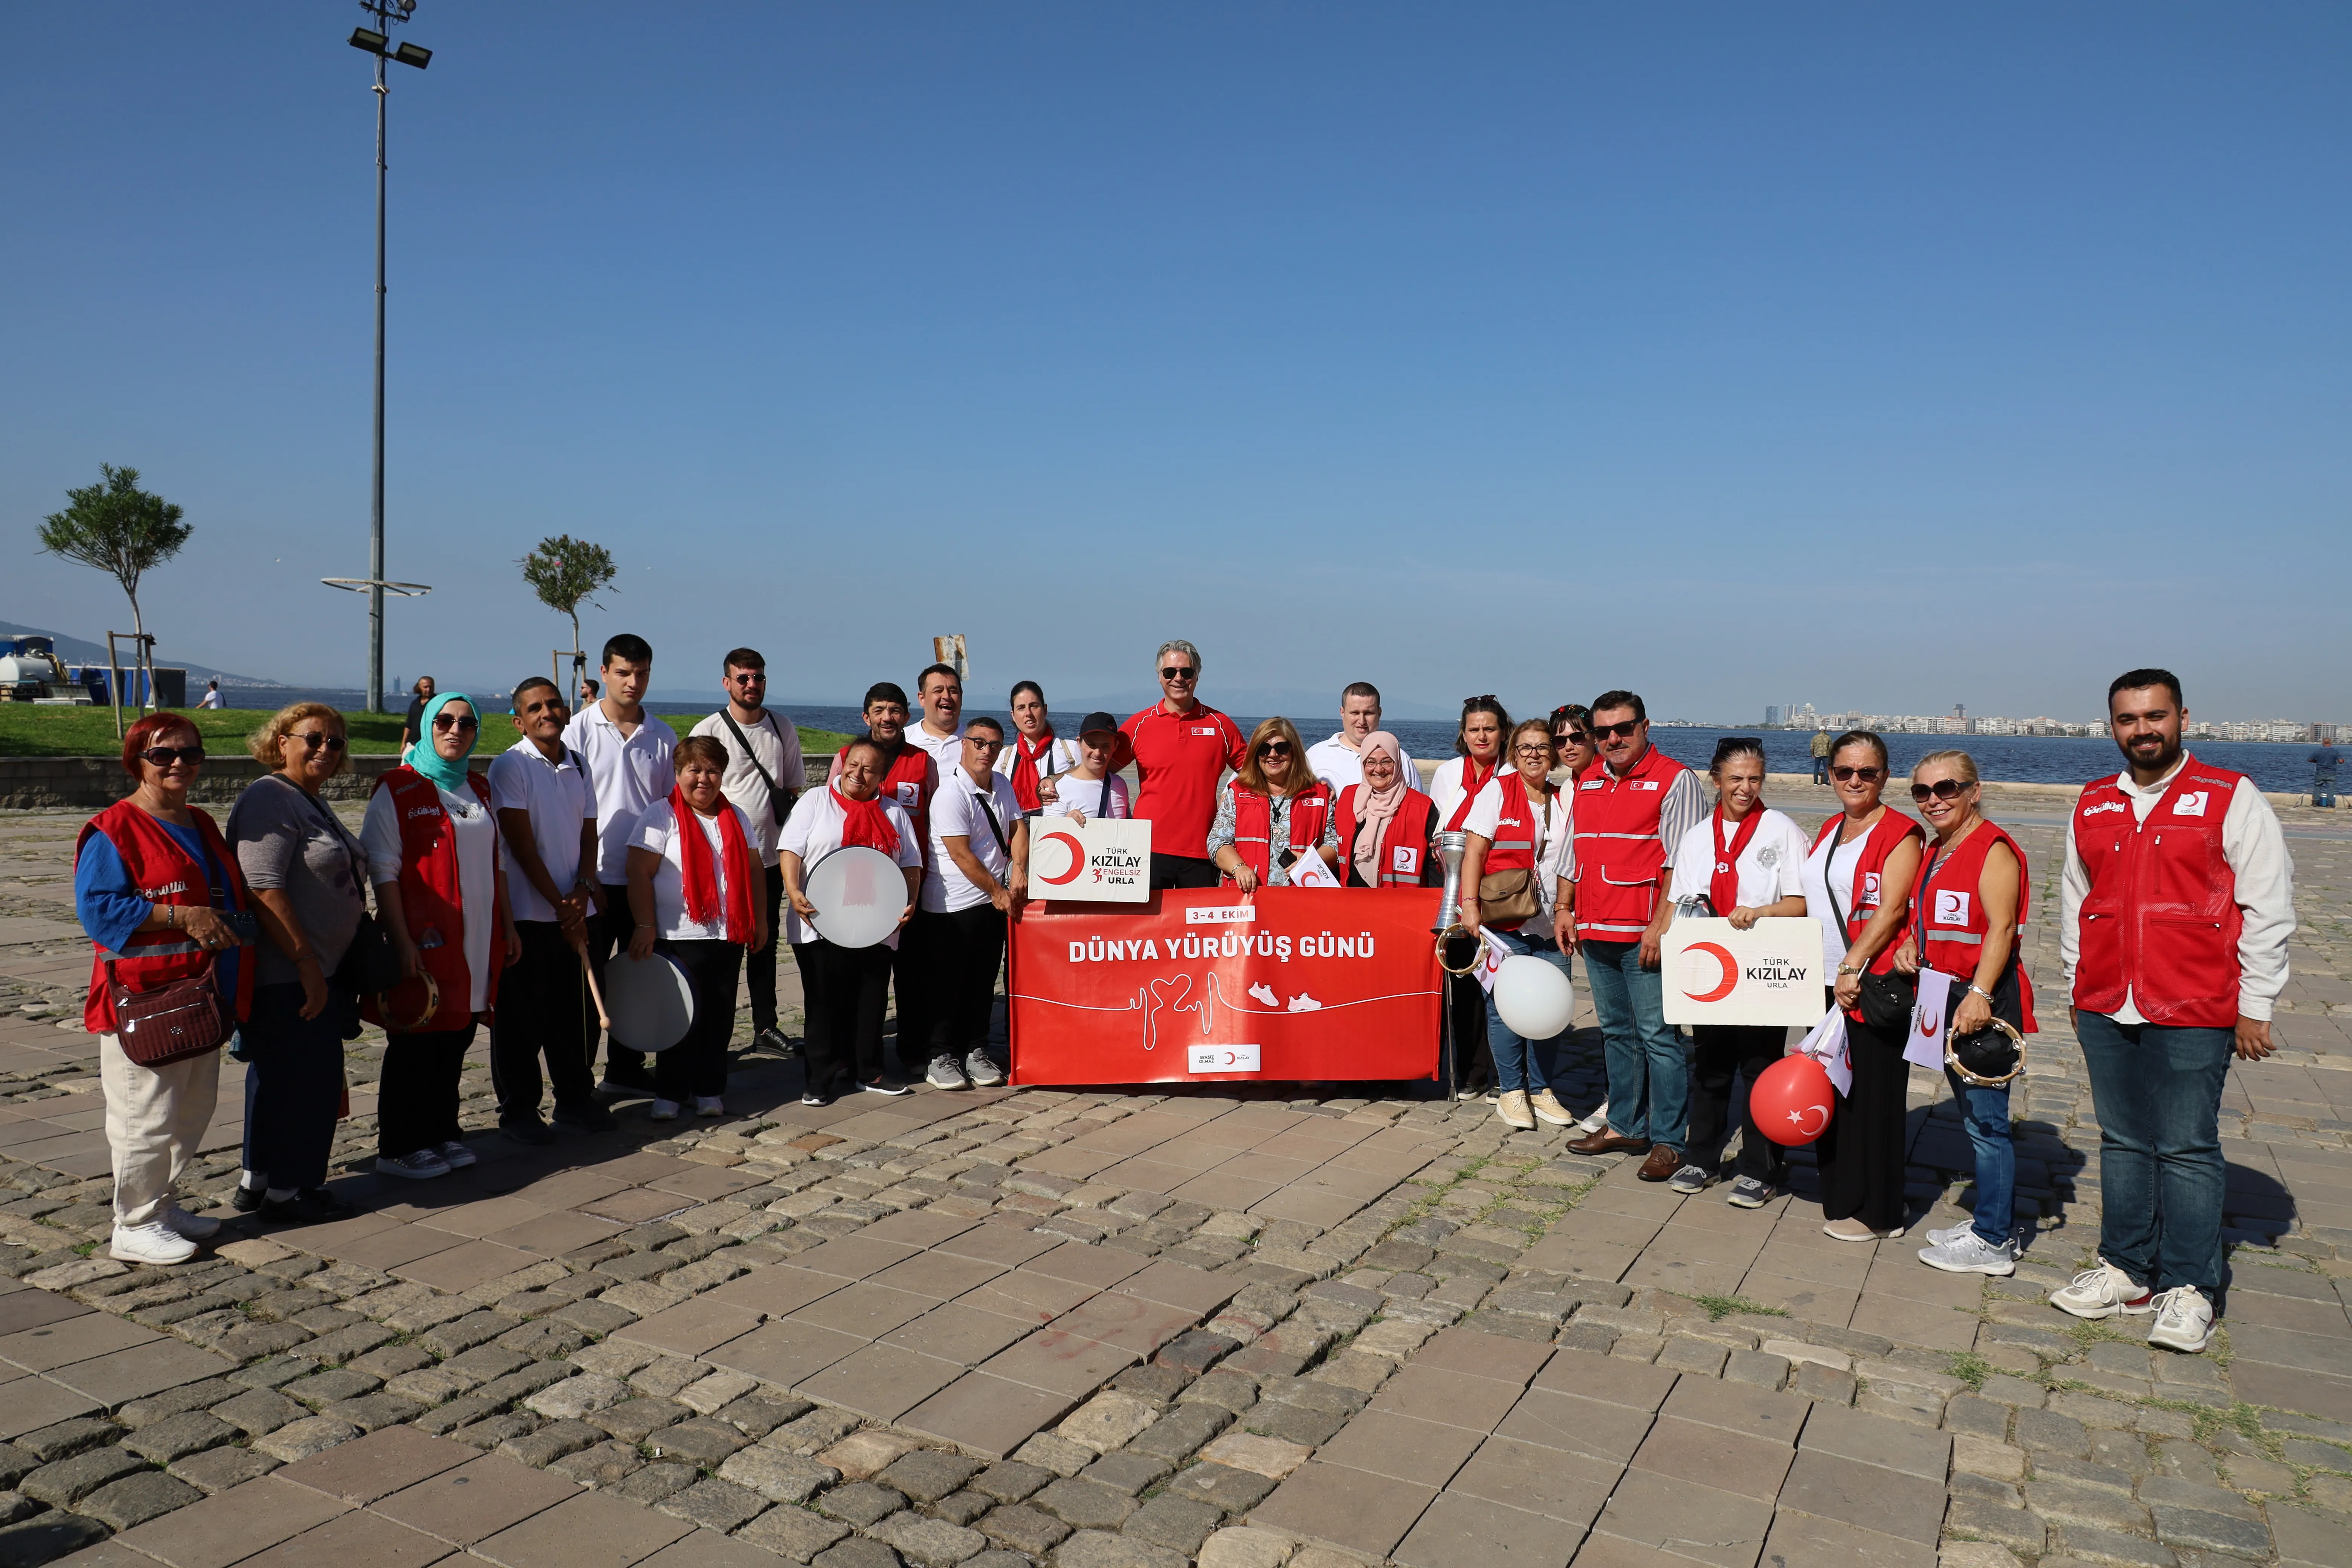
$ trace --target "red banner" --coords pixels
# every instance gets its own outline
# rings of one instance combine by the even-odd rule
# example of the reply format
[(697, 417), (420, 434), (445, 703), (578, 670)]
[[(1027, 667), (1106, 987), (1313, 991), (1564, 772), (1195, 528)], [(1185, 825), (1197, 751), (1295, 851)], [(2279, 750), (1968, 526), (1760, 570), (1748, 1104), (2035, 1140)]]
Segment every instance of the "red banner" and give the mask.
[(1144, 906), (1072, 902), (1030, 904), (1012, 928), (1010, 984), (1012, 1081), (1020, 1084), (1104, 1084), (1254, 1079), (1289, 1081), (1431, 1079), (1438, 1069), (1441, 975), (1431, 930), (1439, 900), (1436, 889), (1262, 889), (1253, 896), (1220, 889), (1157, 892)]

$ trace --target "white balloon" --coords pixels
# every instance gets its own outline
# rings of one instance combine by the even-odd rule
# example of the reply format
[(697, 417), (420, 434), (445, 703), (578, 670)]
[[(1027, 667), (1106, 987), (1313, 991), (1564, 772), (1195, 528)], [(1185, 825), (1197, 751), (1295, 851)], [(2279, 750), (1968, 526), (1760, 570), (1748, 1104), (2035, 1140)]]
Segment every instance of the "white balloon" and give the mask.
[(1522, 1038), (1532, 1040), (1548, 1039), (1569, 1028), (1574, 1011), (1574, 990), (1569, 978), (1551, 963), (1533, 955), (1518, 954), (1507, 958), (1497, 969), (1493, 992), (1496, 1007), (1504, 1023)]

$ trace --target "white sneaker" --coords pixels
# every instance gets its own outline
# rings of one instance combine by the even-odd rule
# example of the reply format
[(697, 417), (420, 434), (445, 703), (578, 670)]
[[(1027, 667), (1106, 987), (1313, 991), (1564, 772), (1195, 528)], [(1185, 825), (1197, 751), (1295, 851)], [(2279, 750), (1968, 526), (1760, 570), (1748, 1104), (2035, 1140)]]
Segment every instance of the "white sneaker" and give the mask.
[(933, 1088), (950, 1090), (968, 1089), (971, 1086), (955, 1058), (951, 1055), (943, 1054), (934, 1058), (929, 1064), (926, 1077), (928, 1083)]
[(2193, 1286), (2179, 1286), (2154, 1300), (2161, 1305), (2147, 1342), (2189, 1354), (2204, 1351), (2211, 1335), (2213, 1317), (2211, 1305), (2202, 1292)]
[(461, 1142), (450, 1141), (441, 1144), (437, 1151), (446, 1164), (453, 1170), (471, 1166), (478, 1163), (478, 1158), (468, 1146)]
[(963, 1069), (973, 1087), (998, 1087), (1006, 1083), (1006, 1075), (984, 1051), (974, 1050), (968, 1054), (963, 1065)]
[(649, 1120), (659, 1121), (676, 1121), (679, 1118), (681, 1107), (678, 1102), (656, 1097), (651, 1102), (648, 1111)]
[(135, 1226), (115, 1226), (110, 1237), (110, 1257), (122, 1262), (155, 1265), (174, 1265), (184, 1263), (194, 1257), (198, 1249), (195, 1242), (176, 1233), (165, 1223), (159, 1221)]
[(1530, 1111), (1541, 1121), (1552, 1126), (1566, 1127), (1575, 1123), (1575, 1118), (1558, 1100), (1553, 1091), (1547, 1088), (1531, 1095), (1528, 1101)]
[(1605, 1100), (1597, 1109), (1577, 1123), (1578, 1131), (1588, 1135), (1600, 1133), (1607, 1126), (1609, 1107)]
[(2134, 1282), (2127, 1274), (2103, 1260), (2096, 1268), (2079, 1273), (2069, 1284), (2053, 1292), (2048, 1300), (2053, 1307), (2080, 1318), (2097, 1320), (2119, 1314), (2140, 1315), (2157, 1310), (2151, 1289)]
[(401, 1157), (379, 1156), (373, 1163), (378, 1174), (419, 1180), (436, 1178), (449, 1174), (450, 1167), (434, 1149), (421, 1149)]
[(221, 1229), (221, 1222), (215, 1218), (192, 1214), (173, 1204), (168, 1207), (162, 1222), (175, 1234), (191, 1241), (202, 1241), (213, 1237)]
[(1496, 1116), (1506, 1124), (1517, 1130), (1530, 1131), (1536, 1127), (1536, 1121), (1528, 1103), (1528, 1096), (1525, 1090), (1516, 1089), (1500, 1093), (1496, 1102)]
[(719, 1117), (727, 1114), (722, 1097), (713, 1096), (696, 1096), (695, 1100), (697, 1115), (704, 1117)]
[(1932, 1247), (1944, 1247), (1959, 1240), (1962, 1237), (1972, 1234), (1972, 1222), (1962, 1222), (1950, 1226), (1932, 1229), (1924, 1233)]
[(1932, 1268), (1949, 1272), (1972, 1272), (1993, 1276), (2008, 1276), (2015, 1273), (2015, 1259), (2009, 1245), (1996, 1246), (1985, 1242), (1970, 1229), (1964, 1229), (1960, 1237), (1921, 1249), (1919, 1258)]

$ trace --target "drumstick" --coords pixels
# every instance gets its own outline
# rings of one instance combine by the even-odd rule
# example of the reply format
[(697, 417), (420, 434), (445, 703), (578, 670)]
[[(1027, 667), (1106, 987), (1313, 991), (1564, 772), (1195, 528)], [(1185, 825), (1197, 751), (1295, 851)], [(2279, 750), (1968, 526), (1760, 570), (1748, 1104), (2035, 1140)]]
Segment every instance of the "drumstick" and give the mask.
[(594, 969), (583, 948), (579, 953), (581, 964), (595, 1005), (600, 1027), (607, 1031), (612, 1028), (612, 1022), (607, 1013)]

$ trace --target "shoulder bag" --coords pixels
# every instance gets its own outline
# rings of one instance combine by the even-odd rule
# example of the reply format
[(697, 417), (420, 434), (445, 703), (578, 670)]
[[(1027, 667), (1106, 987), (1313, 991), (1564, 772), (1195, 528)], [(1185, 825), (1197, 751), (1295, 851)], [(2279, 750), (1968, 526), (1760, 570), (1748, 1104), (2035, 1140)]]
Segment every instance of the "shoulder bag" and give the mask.
[(229, 1035), (228, 1014), (215, 977), (215, 961), (208, 954), (202, 972), (152, 989), (132, 992), (116, 977), (114, 960), (109, 958), (105, 966), (120, 1045), (130, 1060), (151, 1068), (183, 1060), (219, 1047)]
[[(793, 795), (782, 788), (758, 758), (744, 732), (730, 712), (723, 709), (718, 714), (743, 749), (744, 753), (768, 790), (772, 821), (779, 827), (787, 820), (793, 802)], [(766, 715), (766, 722), (782, 742), (780, 731), (774, 731), (773, 715)]]
[(327, 982), (331, 989), (350, 995), (372, 994), (390, 989), (403, 978), (399, 962), (385, 928), (366, 907), (368, 900), (364, 873), (365, 855), (329, 808), (298, 786), (281, 780), (284, 787), (294, 788), (325, 823), (345, 855), (348, 868), (362, 905), (362, 914), (342, 958)]
[[(1866, 1025), (1880, 1030), (1907, 1029), (1916, 1001), (1916, 978), (1890, 971), (1882, 973), (1866, 970), (1859, 977), (1859, 1009)], [(1833, 915), (1842, 931), (1850, 931), (1850, 924), (1837, 900), (1833, 867), (1841, 827), (1832, 833), (1830, 854), (1824, 864), (1824, 883)]]

